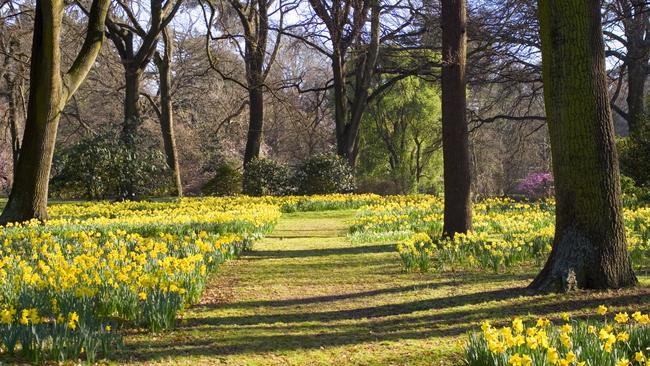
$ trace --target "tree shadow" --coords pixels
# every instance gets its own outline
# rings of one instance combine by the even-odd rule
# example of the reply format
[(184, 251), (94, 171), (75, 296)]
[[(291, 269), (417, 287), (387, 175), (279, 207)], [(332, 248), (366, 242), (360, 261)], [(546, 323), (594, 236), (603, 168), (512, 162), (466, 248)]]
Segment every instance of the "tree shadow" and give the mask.
[(349, 310), (337, 310), (320, 312), (302, 313), (269, 314), (249, 316), (229, 316), (214, 318), (199, 318), (189, 319), (184, 327), (192, 327), (209, 325), (224, 326), (230, 325), (243, 326), (248, 326), (262, 324), (283, 323), (287, 324), (305, 322), (326, 322), (378, 318), (409, 314), (420, 311), (443, 309), (476, 304), (487, 301), (499, 301), (525, 295), (531, 295), (530, 291), (524, 288), (511, 288), (491, 291), (460, 295), (446, 298), (435, 298), (404, 303), (388, 304)]
[[(181, 330), (183, 334), (178, 338), (164, 341), (154, 340), (142, 341), (129, 346), (126, 350), (115, 355), (115, 360), (126, 360), (130, 357), (140, 361), (151, 361), (177, 356), (206, 356), (215, 357), (242, 354), (318, 349), (324, 347), (350, 345), (372, 342), (395, 341), (458, 336), (477, 329), (479, 320), (490, 318), (502, 319), (499, 323), (506, 324), (513, 316), (545, 316), (556, 312), (593, 308), (604, 303), (613, 306), (641, 306), (650, 300), (650, 289), (645, 288), (637, 293), (620, 294), (616, 292), (598, 293), (597, 297), (584, 298), (593, 293), (579, 293), (568, 295), (558, 295), (540, 302), (537, 294), (522, 288), (509, 288), (398, 304), (384, 305), (352, 310), (329, 311), (313, 313), (296, 313), (191, 319)], [(224, 329), (232, 330), (211, 338), (204, 335)], [(424, 310), (440, 310), (419, 316), (413, 313)], [(464, 308), (473, 305), (482, 305), (480, 309)], [(504, 300), (510, 300), (518, 298), (514, 303), (504, 304)]]
[(305, 305), (342, 301), (389, 294), (396, 294), (413, 291), (418, 291), (426, 289), (433, 289), (445, 286), (453, 286), (458, 284), (458, 282), (452, 281), (446, 281), (444, 282), (434, 282), (417, 284), (406, 286), (387, 288), (351, 293), (290, 299), (278, 300), (250, 301), (246, 301), (230, 303), (225, 303), (203, 304), (196, 307), (210, 309), (247, 308), (270, 307), (283, 307)]
[(394, 244), (384, 244), (380, 245), (355, 246), (334, 248), (320, 249), (290, 250), (253, 250), (247, 253), (245, 258), (295, 258), (316, 257), (325, 256), (348, 255), (379, 253), (386, 253), (395, 252)]

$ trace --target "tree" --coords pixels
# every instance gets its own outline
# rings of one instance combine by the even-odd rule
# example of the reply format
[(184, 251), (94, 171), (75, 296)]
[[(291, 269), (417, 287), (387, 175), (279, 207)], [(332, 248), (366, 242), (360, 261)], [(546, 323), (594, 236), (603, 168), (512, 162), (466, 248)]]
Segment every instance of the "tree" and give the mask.
[(163, 31), (164, 50), (163, 54), (156, 52), (154, 56), (154, 62), (158, 69), (160, 78), (159, 79), (160, 101), (161, 107), (156, 109), (160, 122), (165, 153), (167, 163), (172, 173), (177, 196), (182, 197), (183, 191), (174, 130), (173, 108), (171, 91), (172, 83), (172, 69), (173, 40), (168, 29), (166, 27)]
[(466, 50), (467, 46), (466, 21), (466, 7), (465, 0), (443, 0), (441, 14), (442, 36), (442, 52), (443, 62), (441, 80), (442, 104), (442, 133), (444, 180), (444, 214), (443, 235), (452, 237), (457, 233), (464, 233), (472, 229), (472, 215), (470, 195), (471, 178), (470, 172), (468, 127), (466, 116)]
[(369, 178), (381, 178), (386, 182), (395, 182), (395, 193), (407, 194), (421, 191), (422, 187), (431, 188), (431, 183), (442, 174), (438, 166), (440, 142), (440, 97), (439, 88), (431, 82), (416, 76), (412, 76), (397, 82), (379, 97), (374, 99), (369, 105), (361, 127), (360, 157), (358, 173)]
[[(220, 25), (223, 35), (213, 36), (211, 31), (213, 20), (215, 16), (215, 7), (209, 2), (207, 3), (211, 11), (208, 26), (209, 37), (213, 40), (226, 40), (234, 43), (245, 65), (245, 82), (240, 81), (222, 70), (211, 59), (210, 47), (207, 48), (211, 64), (216, 71), (225, 79), (233, 82), (242, 87), (248, 92), (249, 110), (249, 125), (243, 162), (245, 167), (252, 160), (259, 157), (263, 137), (264, 117), (264, 89), (268, 88), (266, 81), (280, 49), (282, 32), (285, 13), (297, 7), (295, 3), (288, 5), (282, 1), (277, 5), (277, 9), (273, 11), (274, 0), (224, 0), (219, 2)], [(242, 32), (238, 34), (231, 32), (227, 23), (229, 8), (234, 11)], [(276, 37), (269, 51), (269, 34), (274, 28), (276, 32)], [(276, 15), (279, 17), (277, 28), (272, 25), (270, 18)], [(243, 40), (244, 46), (243, 51), (237, 42)]]
[(36, 4), (33, 35), (28, 106), (25, 128), (20, 155), (18, 159), (12, 190), (7, 203), (0, 217), (0, 223), (28, 220), (34, 218), (42, 220), (47, 219), (48, 184), (60, 115), (66, 104), (82, 83), (96, 59), (104, 39), (105, 21), (110, 0), (93, 0), (89, 13), (88, 26), (83, 44), (72, 65), (65, 74), (61, 75), (61, 57), (60, 36), (65, 4), (62, 0), (38, 0)]
[(146, 15), (148, 28), (144, 28), (140, 23), (143, 17), (136, 11), (144, 8), (143, 4), (135, 3), (129, 5), (122, 1), (117, 1), (118, 7), (114, 12), (114, 16), (118, 16), (117, 9), (122, 12), (122, 16), (117, 19), (110, 17), (107, 21), (108, 35), (117, 50), (124, 68), (125, 87), (124, 102), (124, 120), (121, 139), (128, 145), (133, 138), (142, 120), (139, 100), (141, 93), (141, 79), (145, 69), (155, 52), (159, 36), (171, 21), (182, 4), (182, 0), (151, 0), (148, 9), (150, 13)]
[(635, 284), (636, 280), (627, 251), (623, 218), (618, 163), (605, 71), (604, 45), (600, 14), (600, 2), (596, 0), (539, 0), (539, 11), (545, 103), (552, 154), (556, 202), (556, 227), (552, 250), (546, 264), (529, 287), (539, 290), (566, 291), (578, 288), (618, 288)]
[(27, 40), (31, 32), (30, 26), (24, 23), (29, 22), (32, 15), (25, 11), (15, 2), (7, 1), (0, 6), (0, 97), (0, 101), (5, 102), (0, 105), (4, 110), (0, 115), (0, 123), (7, 125), (1, 127), (7, 132), (6, 136), (9, 153), (11, 158), (7, 164), (5, 177), (3, 177), (7, 184), (6, 190), (10, 189), (11, 182), (16, 170), (20, 151), (23, 128), (26, 115), (26, 83), (28, 79), (27, 68), (29, 61), (29, 44)]
[[(369, 96), (368, 90), (374, 74), (379, 51), (380, 37), (380, 16), (381, 8), (378, 0), (334, 0), (330, 3), (323, 0), (308, 0), (315, 14), (322, 22), (327, 30), (332, 49), (331, 52), (318, 47), (331, 61), (333, 77), (332, 81), (333, 91), (334, 117), (336, 130), (337, 152), (340, 156), (346, 158), (351, 166), (355, 167), (358, 150), (358, 138), (359, 128), (363, 114), (367, 105)], [(364, 41), (361, 35), (368, 20), (370, 21), (370, 32), (368, 41)], [(353, 74), (349, 69), (349, 54), (353, 54), (353, 61), (355, 68)], [(351, 73), (354, 77), (353, 92), (349, 91), (349, 77)]]
[(615, 112), (626, 120), (631, 135), (638, 135), (646, 123), (646, 94), (645, 89), (647, 77), (650, 72), (650, 25), (650, 4), (645, 0), (614, 0), (605, 3), (606, 15), (609, 28), (604, 33), (610, 40), (606, 55), (613, 57), (621, 62), (619, 77), (619, 86), (622, 81), (622, 77), (627, 75), (627, 94), (626, 98), (627, 112), (617, 105), (615, 101), (621, 88), (617, 88), (612, 101), (612, 107)]

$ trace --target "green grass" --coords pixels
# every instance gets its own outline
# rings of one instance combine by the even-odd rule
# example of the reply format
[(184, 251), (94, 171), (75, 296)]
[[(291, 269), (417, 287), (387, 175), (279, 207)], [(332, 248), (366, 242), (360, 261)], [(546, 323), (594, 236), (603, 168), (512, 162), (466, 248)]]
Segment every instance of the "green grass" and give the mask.
[(477, 328), (480, 321), (487, 319), (504, 323), (513, 315), (527, 316), (544, 315), (557, 319), (563, 311), (587, 315), (600, 303), (627, 309), (640, 308), (650, 300), (649, 280), (642, 277), (642, 285), (634, 289), (602, 292), (579, 292), (562, 295), (540, 295), (527, 292), (524, 288), (537, 270), (530, 268), (504, 274), (488, 272), (462, 272), (438, 274), (403, 273), (394, 245), (381, 243), (353, 244), (346, 238), (347, 227), (355, 211), (331, 211), (284, 214), (273, 234), (255, 245), (254, 250), (238, 260), (227, 263), (214, 275), (201, 303), (188, 310), (175, 331), (159, 334), (133, 332), (125, 337), (125, 346), (110, 362), (137, 363), (239, 365), (448, 365), (462, 364), (462, 345), (467, 333)]

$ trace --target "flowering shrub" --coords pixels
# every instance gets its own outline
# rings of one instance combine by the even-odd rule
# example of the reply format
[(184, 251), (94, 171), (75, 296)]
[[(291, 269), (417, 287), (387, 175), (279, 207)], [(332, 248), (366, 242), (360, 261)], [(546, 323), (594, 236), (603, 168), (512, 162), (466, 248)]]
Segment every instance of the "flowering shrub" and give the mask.
[(650, 316), (637, 312), (630, 315), (626, 312), (617, 313), (611, 320), (601, 318), (609, 312), (606, 306), (602, 305), (596, 311), (598, 315), (597, 319), (571, 320), (568, 314), (563, 314), (563, 324), (553, 324), (550, 320), (543, 317), (539, 318), (535, 322), (528, 324), (520, 318), (514, 318), (509, 326), (494, 327), (487, 320), (481, 324), (481, 332), (471, 334), (465, 349), (465, 364), (472, 366), (539, 366), (543, 365), (580, 366), (617, 366), (648, 365), (650, 338)]
[(530, 199), (536, 200), (537, 199), (550, 198), (553, 194), (553, 188), (554, 180), (552, 174), (549, 172), (537, 172), (528, 174), (524, 180), (519, 183), (517, 190), (525, 195)]

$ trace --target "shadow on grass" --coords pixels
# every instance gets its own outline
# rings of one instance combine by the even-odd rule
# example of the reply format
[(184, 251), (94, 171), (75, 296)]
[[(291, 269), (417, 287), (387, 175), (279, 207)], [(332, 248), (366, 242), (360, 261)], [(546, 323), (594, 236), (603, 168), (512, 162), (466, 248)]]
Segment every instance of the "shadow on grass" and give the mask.
[(294, 258), (317, 257), (324, 256), (347, 255), (351, 255), (375, 253), (386, 253), (395, 252), (395, 248), (394, 244), (384, 244), (380, 245), (356, 246), (334, 248), (322, 249), (294, 250), (254, 250), (246, 254), (246, 258)]
[[(643, 289), (638, 293), (619, 295), (615, 292), (608, 292), (596, 298), (583, 297), (589, 293), (554, 296), (550, 299), (532, 297), (533, 293), (521, 288), (506, 289), (391, 305), (384, 305), (353, 310), (251, 316), (193, 319), (179, 331), (178, 336), (163, 340), (143, 341), (130, 345), (124, 351), (115, 355), (115, 360), (153, 361), (170, 357), (199, 356), (215, 357), (242, 354), (317, 349), (327, 347), (360, 344), (364, 343), (458, 336), (477, 329), (479, 321), (486, 318), (501, 319), (504, 324), (512, 317), (529, 315), (544, 316), (551, 313), (591, 308), (603, 303), (615, 306), (646, 304), (650, 297), (650, 289)], [(440, 310), (437, 312), (419, 315), (413, 313), (425, 310)], [(462, 307), (482, 304), (482, 309)], [(502, 301), (518, 298), (516, 302), (507, 304)]]
[(447, 281), (443, 282), (434, 282), (422, 284), (415, 284), (410, 286), (406, 286), (389, 288), (385, 288), (361, 292), (322, 296), (280, 300), (256, 301), (247, 301), (231, 303), (226, 303), (204, 304), (196, 307), (209, 309), (246, 308), (271, 307), (281, 307), (305, 305), (357, 299), (362, 298), (388, 294), (396, 294), (427, 289), (432, 289), (447, 286), (453, 286), (459, 284), (454, 281)]
[(227, 326), (231, 325), (242, 326), (248, 326), (260, 324), (270, 324), (278, 322), (287, 324), (305, 322), (328, 322), (377, 318), (409, 314), (420, 311), (436, 310), (468, 305), (473, 305), (489, 301), (498, 301), (531, 294), (528, 290), (521, 288), (511, 288), (492, 291), (453, 296), (446, 298), (436, 298), (403, 303), (388, 304), (349, 310), (339, 310), (320, 312), (302, 313), (271, 314), (248, 316), (229, 316), (214, 318), (201, 318), (189, 319), (184, 327), (192, 327), (209, 325), (214, 326)]

